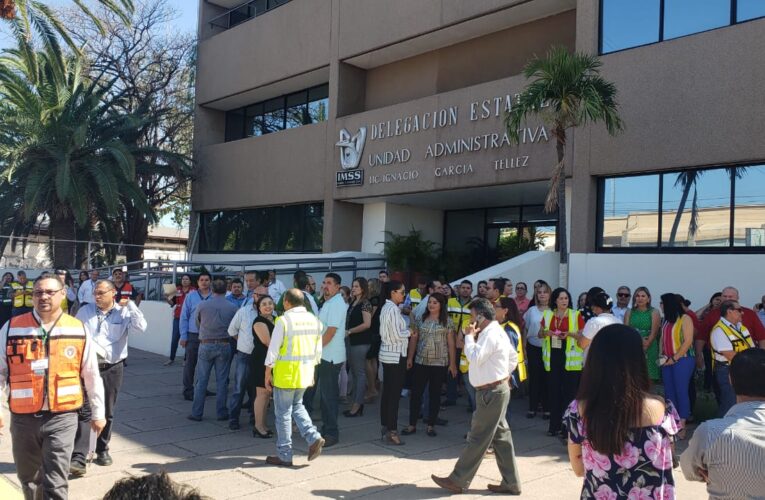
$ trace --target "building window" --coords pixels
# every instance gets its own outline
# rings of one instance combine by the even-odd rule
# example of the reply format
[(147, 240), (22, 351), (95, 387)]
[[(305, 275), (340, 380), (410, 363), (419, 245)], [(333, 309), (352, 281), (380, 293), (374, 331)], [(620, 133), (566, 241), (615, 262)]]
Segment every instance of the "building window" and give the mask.
[(199, 249), (200, 253), (276, 253), (299, 252), (322, 252), (323, 216), (323, 204), (319, 203), (225, 211), (200, 213), (200, 238)]
[(251, 0), (216, 17), (209, 22), (212, 27), (226, 30), (270, 11), (290, 1), (291, 0)]
[(226, 142), (254, 136), (259, 136), (304, 125), (326, 121), (328, 117), (328, 83), (318, 86), (264, 101), (226, 112), (226, 123), (225, 138)]
[(600, 53), (604, 54), (692, 34), (758, 18), (765, 17), (765, 0), (705, 0), (701, 2), (697, 0), (601, 0), (600, 31)]
[(765, 194), (761, 188), (765, 183), (765, 165), (703, 168), (643, 175), (607, 178), (600, 179), (599, 190), (598, 249), (603, 250), (622, 249), (660, 251), (711, 251), (732, 250), (765, 251)]

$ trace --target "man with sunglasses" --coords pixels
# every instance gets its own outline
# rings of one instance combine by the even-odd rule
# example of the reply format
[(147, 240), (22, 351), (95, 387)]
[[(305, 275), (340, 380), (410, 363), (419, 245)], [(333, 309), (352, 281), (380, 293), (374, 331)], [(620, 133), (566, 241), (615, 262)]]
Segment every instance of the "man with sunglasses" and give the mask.
[[(33, 311), (13, 318), (0, 329), (0, 345), (3, 349), (0, 359), (0, 393), (8, 394), (11, 414), (10, 428), (14, 461), (25, 498), (67, 498), (71, 456), (78, 424), (77, 410), (84, 404), (83, 382), (89, 396), (92, 413), (91, 427), (98, 435), (105, 426), (104, 390), (93, 341), (87, 337), (82, 322), (62, 312), (61, 306), (65, 293), (61, 282), (54, 276), (36, 279), (32, 289)], [(0, 430), (5, 425), (0, 416)]]
[(632, 294), (630, 288), (624, 285), (619, 287), (616, 294), (617, 298), (616, 305), (612, 307), (612, 314), (623, 324), (626, 313), (630, 308), (629, 306)]
[(718, 417), (723, 417), (736, 402), (736, 395), (729, 378), (729, 365), (733, 358), (739, 353), (756, 346), (746, 326), (742, 325), (743, 315), (743, 309), (737, 301), (727, 300), (720, 305), (721, 317), (712, 330), (710, 338), (713, 358), (713, 371), (720, 390), (720, 394), (718, 410)]

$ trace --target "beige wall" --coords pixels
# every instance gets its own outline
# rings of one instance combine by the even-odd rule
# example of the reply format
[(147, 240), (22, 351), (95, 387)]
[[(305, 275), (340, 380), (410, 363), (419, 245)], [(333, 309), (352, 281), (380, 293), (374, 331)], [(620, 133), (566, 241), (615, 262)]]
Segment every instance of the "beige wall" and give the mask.
[(573, 49), (575, 42), (575, 10), (501, 31), (368, 70), (366, 76), (366, 109), (374, 109), (423, 97), (500, 79), (519, 74), (528, 60), (538, 54), (543, 54), (550, 45), (564, 45)]
[(198, 50), (198, 68), (196, 88), (197, 103), (203, 104), (326, 66), (330, 59), (330, 38), (331, 2), (323, 0), (295, 0), (262, 15), (200, 42)]
[(200, 211), (286, 204), (323, 200), (325, 196), (324, 189), (325, 146), (327, 139), (327, 123), (320, 123), (258, 137), (254, 137), (200, 148), (198, 156), (198, 176), (193, 193), (193, 209)]

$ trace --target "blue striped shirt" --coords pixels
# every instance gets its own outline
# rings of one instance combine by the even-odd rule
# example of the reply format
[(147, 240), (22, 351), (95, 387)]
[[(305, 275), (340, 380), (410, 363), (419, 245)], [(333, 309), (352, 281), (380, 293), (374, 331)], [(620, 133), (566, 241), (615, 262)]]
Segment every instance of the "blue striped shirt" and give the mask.
[(699, 425), (689, 443), (689, 447), (681, 456), (682, 471), (688, 480), (704, 481), (696, 470), (701, 469), (706, 470), (709, 478), (707, 489), (710, 499), (721, 500), (765, 498), (765, 474), (762, 469), (765, 462), (765, 401), (751, 401), (735, 404), (723, 418), (710, 420)]

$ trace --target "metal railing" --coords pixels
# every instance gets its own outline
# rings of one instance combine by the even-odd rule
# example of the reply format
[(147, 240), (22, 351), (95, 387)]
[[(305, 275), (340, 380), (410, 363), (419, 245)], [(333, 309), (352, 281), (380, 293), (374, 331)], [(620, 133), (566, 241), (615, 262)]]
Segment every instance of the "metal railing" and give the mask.
[[(260, 271), (275, 270), (280, 278), (288, 277), (287, 285), (291, 286), (292, 274), (299, 269), (309, 274), (316, 273), (322, 275), (329, 272), (348, 273), (353, 276), (385, 269), (386, 262), (384, 257), (334, 256), (336, 257), (303, 257), (299, 258), (218, 262), (210, 261), (190, 261), (146, 260), (98, 268), (99, 271), (106, 272), (110, 276), (113, 269), (128, 266), (131, 283), (142, 291), (146, 300), (164, 300), (163, 284), (178, 284), (179, 276), (185, 273), (197, 274), (204, 268), (213, 275), (226, 278), (239, 276), (247, 271), (254, 270)], [(140, 270), (134, 267), (141, 265)]]
[(240, 5), (210, 20), (209, 23), (213, 28), (219, 28), (227, 30), (242, 23), (261, 15), (285, 4), (291, 0), (251, 0)]

